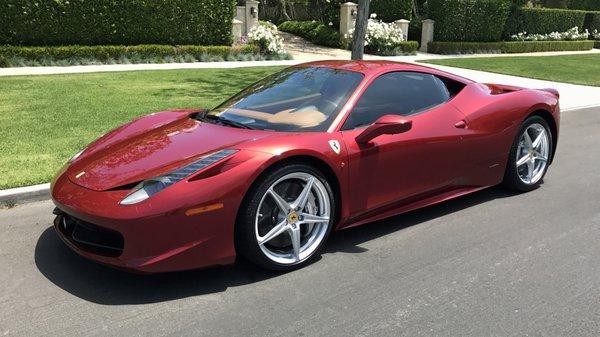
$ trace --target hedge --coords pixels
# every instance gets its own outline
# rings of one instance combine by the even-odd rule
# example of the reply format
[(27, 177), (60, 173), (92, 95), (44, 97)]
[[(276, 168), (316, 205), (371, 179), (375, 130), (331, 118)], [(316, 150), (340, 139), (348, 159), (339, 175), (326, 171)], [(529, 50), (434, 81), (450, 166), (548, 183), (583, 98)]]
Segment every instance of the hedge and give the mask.
[(590, 12), (587, 12), (585, 18), (583, 27), (584, 29), (588, 29), (590, 33), (596, 30), (600, 31), (600, 11), (594, 11)]
[(449, 42), (433, 41), (428, 44), (428, 52), (436, 54), (462, 54), (485, 53), (525, 53), (536, 52), (559, 51), (583, 51), (592, 49), (595, 41), (587, 40), (581, 41), (513, 41), (491, 42)]
[(317, 21), (287, 21), (282, 23), (278, 26), (279, 30), (293, 34), (301, 37), (316, 44), (336, 48), (345, 48), (346, 46), (340, 33), (335, 29)]
[(597, 41), (594, 41), (594, 48), (599, 49), (600, 49), (600, 42), (599, 40), (595, 40)]
[(32, 46), (81, 45), (117, 45), (162, 44), (227, 45), (231, 45), (232, 41), (231, 27), (235, 8), (235, 0), (59, 0), (1, 0), (0, 5), (0, 44)]
[(377, 18), (385, 22), (394, 22), (395, 20), (404, 19), (410, 20), (412, 16), (412, 12), (413, 0), (371, 0), (370, 5), (370, 12), (377, 14)]
[(186, 45), (175, 46), (163, 45), (110, 46), (61, 46), (39, 47), (0, 46), (0, 67), (28, 65), (87, 64), (110, 63), (133, 63), (148, 62), (155, 63), (178, 62), (214, 61), (261, 58), (258, 46), (249, 44), (232, 47), (226, 46), (208, 46)]
[(501, 41), (505, 23), (509, 15), (511, 4), (510, 0), (429, 0), (427, 4), (429, 12), (429, 17), (435, 21), (435, 30), (434, 34), (435, 38), (444, 41), (472, 41), (476, 42), (483, 41)]
[(415, 55), (420, 43), (416, 41), (402, 41), (397, 46), (390, 50), (383, 50), (379, 51), (369, 50), (369, 46), (365, 46), (365, 53), (370, 54), (385, 56), (411, 55)]
[(512, 35), (522, 32), (526, 32), (529, 34), (545, 34), (553, 32), (563, 32), (576, 26), (580, 28), (584, 27), (584, 22), (586, 15), (586, 11), (540, 8), (519, 8), (513, 12), (507, 21), (504, 32), (504, 37), (508, 38)]
[(545, 0), (541, 2), (544, 7), (559, 8), (571, 9), (582, 10), (600, 10), (600, 1), (596, 0)]

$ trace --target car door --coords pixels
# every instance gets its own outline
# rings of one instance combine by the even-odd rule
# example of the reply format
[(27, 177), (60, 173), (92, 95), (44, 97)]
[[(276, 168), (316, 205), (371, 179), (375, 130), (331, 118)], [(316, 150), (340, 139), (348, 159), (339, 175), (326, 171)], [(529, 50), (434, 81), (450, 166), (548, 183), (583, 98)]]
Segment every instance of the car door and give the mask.
[[(392, 207), (416, 199), (451, 189), (461, 184), (466, 153), (461, 152), (460, 138), (464, 131), (462, 124), (464, 117), (460, 111), (447, 103), (451, 96), (448, 90), (440, 79), (430, 74), (413, 72), (392, 72), (381, 75), (373, 81), (358, 100), (342, 127), (342, 135), (348, 151), (350, 210), (350, 216), (355, 217), (382, 207)], [(400, 115), (413, 122), (411, 129), (403, 133), (391, 135), (382, 135), (365, 144), (358, 144), (356, 137), (379, 118), (390, 114)]]

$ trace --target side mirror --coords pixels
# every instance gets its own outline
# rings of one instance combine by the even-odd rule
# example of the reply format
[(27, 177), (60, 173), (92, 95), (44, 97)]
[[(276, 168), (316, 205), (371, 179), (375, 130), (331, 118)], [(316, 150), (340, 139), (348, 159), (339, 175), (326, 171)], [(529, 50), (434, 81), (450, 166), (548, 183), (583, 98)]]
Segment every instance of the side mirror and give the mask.
[(412, 121), (404, 119), (402, 116), (394, 115), (386, 115), (379, 118), (375, 123), (371, 125), (356, 137), (356, 142), (360, 144), (365, 144), (377, 137), (384, 134), (389, 135), (403, 133), (409, 131), (412, 127)]

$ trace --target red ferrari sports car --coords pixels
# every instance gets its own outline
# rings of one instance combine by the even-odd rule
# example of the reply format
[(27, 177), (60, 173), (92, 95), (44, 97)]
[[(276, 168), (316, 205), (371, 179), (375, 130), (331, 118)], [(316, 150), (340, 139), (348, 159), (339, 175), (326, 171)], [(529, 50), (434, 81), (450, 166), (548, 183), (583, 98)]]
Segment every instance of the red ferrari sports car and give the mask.
[(104, 135), (68, 161), (52, 183), (52, 196), (56, 206), (55, 228), (65, 244), (84, 257), (119, 268), (146, 273), (173, 271), (233, 263), (237, 255), (269, 269), (286, 270), (303, 266), (318, 254), (331, 231), (355, 226), (467, 194), (500, 183), (520, 191), (530, 191), (540, 184), (553, 158), (558, 139), (559, 119), (558, 91), (551, 89), (536, 90), (495, 84), (483, 84), (428, 67), (385, 61), (329, 61), (304, 64), (285, 69), (248, 87), (212, 110), (176, 110), (156, 113), (136, 119)]

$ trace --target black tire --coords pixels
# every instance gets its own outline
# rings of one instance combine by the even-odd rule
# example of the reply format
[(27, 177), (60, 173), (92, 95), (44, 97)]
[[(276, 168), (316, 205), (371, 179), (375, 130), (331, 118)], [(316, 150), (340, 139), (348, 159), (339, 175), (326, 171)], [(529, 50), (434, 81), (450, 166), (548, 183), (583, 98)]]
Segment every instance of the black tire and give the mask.
[[(549, 166), (553, 152), (553, 135), (545, 119), (536, 115), (528, 118), (523, 122), (511, 146), (508, 160), (503, 181), (504, 186), (510, 189), (522, 192), (527, 192), (536, 189), (541, 184)], [(541, 179), (532, 184), (528, 184), (522, 181), (519, 177), (516, 164), (517, 158), (517, 151), (519, 143), (519, 140), (524, 131), (531, 125), (536, 123), (543, 126), (548, 136), (549, 156), (548, 161), (544, 169)]]
[[(337, 204), (330, 184), (322, 172), (311, 166), (298, 163), (294, 163), (274, 168), (261, 175), (254, 183), (246, 195), (238, 213), (235, 230), (235, 241), (237, 254), (261, 267), (271, 270), (280, 271), (287, 271), (300, 268), (312, 262), (315, 258), (319, 256), (322, 249), (330, 234), (334, 224)], [(331, 214), (329, 222), (327, 225), (326, 233), (319, 245), (310, 256), (294, 264), (283, 264), (275, 262), (265, 255), (260, 248), (255, 235), (255, 219), (261, 200), (271, 185), (281, 178), (291, 173), (297, 172), (307, 173), (314, 176), (324, 185), (329, 197), (331, 208)]]

